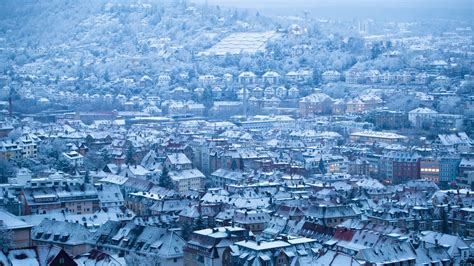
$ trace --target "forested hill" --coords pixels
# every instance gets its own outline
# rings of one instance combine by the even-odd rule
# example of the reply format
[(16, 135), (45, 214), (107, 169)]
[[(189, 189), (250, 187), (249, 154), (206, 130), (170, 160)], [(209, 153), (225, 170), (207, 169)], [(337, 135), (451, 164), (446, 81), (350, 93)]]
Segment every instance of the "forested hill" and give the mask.
[[(14, 0), (5, 0), (0, 2), (0, 34), (9, 41), (19, 44), (25, 42), (36, 45), (60, 44), (69, 39), (74, 42), (87, 43), (95, 41), (108, 40), (112, 37), (119, 38), (124, 35), (131, 40), (135, 37), (155, 36), (168, 37), (178, 40), (185, 40), (190, 37), (194, 37), (206, 29), (222, 28), (235, 26), (236, 22), (240, 20), (244, 21), (253, 18), (247, 11), (237, 11), (230, 9), (222, 9), (217, 6), (195, 6), (184, 1), (130, 1), (112, 1), (108, 2), (99, 0), (66, 1), (62, 0), (40, 1)], [(253, 20), (253, 26), (257, 28), (264, 27), (270, 21), (266, 20), (258, 26), (258, 20)]]
[[(67, 75), (72, 76), (93, 74), (97, 76), (104, 75), (104, 71), (117, 72), (118, 76), (125, 76), (131, 73), (119, 73), (137, 62), (130, 62), (138, 58), (148, 60), (148, 62), (141, 61), (134, 67), (136, 71), (145, 66), (158, 72), (163, 71), (163, 65), (158, 68), (153, 68), (154, 63), (164, 58), (169, 58), (169, 53), (179, 52), (173, 55), (173, 60), (180, 62), (188, 62), (193, 52), (208, 48), (229, 31), (242, 29), (259, 31), (277, 28), (269, 18), (243, 10), (237, 10), (204, 5), (196, 6), (183, 1), (113, 1), (109, 2), (98, 0), (67, 1), (61, 0), (36, 1), (16, 0), (2, 0), (0, 6), (0, 48), (4, 50), (0, 73), (4, 73), (13, 68), (20, 69), (24, 66), (38, 70), (38, 74), (46, 74), (50, 76)], [(75, 68), (83, 73), (69, 73)], [(61, 61), (61, 64), (55, 64), (52, 60)], [(49, 68), (46, 73), (44, 67)]]

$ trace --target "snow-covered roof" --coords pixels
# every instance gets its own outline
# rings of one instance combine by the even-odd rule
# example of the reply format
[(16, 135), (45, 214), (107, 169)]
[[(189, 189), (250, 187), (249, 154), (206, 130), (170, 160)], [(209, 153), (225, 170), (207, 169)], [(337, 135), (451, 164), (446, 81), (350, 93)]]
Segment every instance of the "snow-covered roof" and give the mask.
[(0, 219), (1, 223), (0, 227), (6, 228), (8, 230), (12, 230), (32, 227), (33, 226), (23, 221), (16, 216), (10, 213), (5, 210), (0, 209)]
[(186, 155), (182, 153), (175, 153), (167, 156), (167, 158), (172, 165), (176, 165), (191, 164), (192, 162), (188, 159)]
[(435, 114), (439, 113), (431, 109), (424, 107), (421, 107), (414, 109), (408, 112), (411, 114)]

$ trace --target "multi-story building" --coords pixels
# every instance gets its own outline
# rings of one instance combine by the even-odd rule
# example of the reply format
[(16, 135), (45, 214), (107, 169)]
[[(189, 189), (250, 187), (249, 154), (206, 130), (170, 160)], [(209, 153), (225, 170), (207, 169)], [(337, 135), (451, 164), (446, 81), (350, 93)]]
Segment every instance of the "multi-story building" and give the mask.
[(458, 131), (463, 129), (464, 121), (464, 116), (462, 115), (446, 114), (435, 114), (432, 119), (431, 128), (435, 129), (439, 131), (443, 131), (446, 132), (454, 130), (458, 130)]
[(245, 85), (249, 85), (254, 84), (256, 83), (257, 79), (256, 75), (252, 72), (243, 72), (239, 74), (238, 79), (238, 83), (245, 86)]
[(413, 110), (409, 111), (408, 115), (408, 119), (413, 127), (420, 128), (421, 128), (430, 123), (433, 116), (437, 114), (437, 112), (428, 108), (421, 107)]
[(67, 152), (63, 152), (62, 154), (62, 157), (71, 165), (77, 167), (79, 167), (83, 165), (84, 163), (84, 158), (82, 155), (75, 151), (71, 151)]
[(37, 153), (37, 139), (33, 139), (30, 135), (26, 134), (20, 137), (15, 141), (4, 141), (0, 142), (0, 157), (4, 158), (8, 160), (13, 159), (32, 158), (36, 157)]
[(420, 160), (421, 156), (416, 153), (409, 152), (403, 151), (393, 151), (384, 154), (381, 158), (379, 162), (379, 176), (388, 180), (388, 181), (397, 183), (408, 180), (419, 179), (420, 175)]
[(353, 206), (349, 205), (337, 205), (333, 206), (321, 205), (314, 205), (309, 208), (307, 212), (307, 216), (313, 218), (317, 219), (322, 224), (326, 226), (333, 227), (349, 219), (355, 219), (361, 217), (361, 212)]
[(210, 265), (217, 266), (226, 265), (223, 256), (224, 250), (229, 246), (236, 242), (242, 241), (248, 237), (249, 231), (239, 227), (228, 226), (230, 227), (222, 227), (199, 230), (192, 233), (191, 238), (186, 245), (184, 249), (184, 266), (191, 266)]
[(24, 134), (24, 135), (17, 139), (16, 141), (21, 149), (22, 157), (23, 158), (31, 158), (36, 157), (37, 153), (37, 144), (36, 139), (33, 139), (30, 135), (26, 134)]
[(22, 189), (20, 197), (24, 214), (35, 214), (47, 213), (56, 210), (64, 210), (64, 211), (78, 214), (87, 213), (93, 213), (99, 210), (100, 207), (98, 194), (96, 189), (90, 184), (60, 184), (59, 181), (52, 186), (47, 186), (46, 182), (39, 182), (39, 186), (35, 187), (26, 187)]
[(270, 85), (275, 85), (279, 83), (280, 75), (277, 73), (273, 71), (268, 71), (262, 75), (262, 79), (263, 83)]
[(373, 144), (374, 142), (381, 143), (379, 142), (386, 143), (390, 143), (405, 142), (408, 138), (405, 136), (394, 133), (388, 132), (373, 131), (365, 130), (366, 131), (362, 131), (351, 133), (350, 136), (350, 140), (353, 142), (358, 142), (368, 144)]
[(450, 229), (449, 233), (472, 239), (474, 236), (474, 209), (469, 207), (463, 207), (465, 208), (452, 209), (448, 211), (450, 211), (448, 221), (448, 228)]
[(337, 71), (331, 70), (333, 71), (326, 71), (321, 75), (324, 82), (336, 82), (341, 80), (341, 73)]
[(170, 171), (178, 171), (190, 169), (192, 168), (192, 163), (185, 154), (181, 153), (175, 153), (167, 156), (166, 161), (165, 159), (164, 166)]
[(411, 180), (420, 178), (420, 157), (418, 154), (401, 152), (402, 153), (396, 153), (394, 157), (392, 162), (393, 166), (393, 173), (392, 180), (396, 181), (397, 183), (403, 180)]
[(233, 171), (221, 168), (213, 172), (210, 176), (210, 178), (214, 185), (218, 187), (224, 187), (227, 185), (238, 184), (244, 180), (245, 179), (244, 174), (243, 172), (239, 171)]
[[(315, 255), (314, 248), (319, 245), (315, 239), (313, 239), (302, 237), (283, 237), (279, 239), (264, 241), (245, 240), (236, 243), (225, 250), (223, 256), (224, 265), (309, 265)], [(301, 262), (303, 258), (308, 258), (308, 262)]]
[(379, 110), (375, 112), (375, 125), (380, 128), (385, 129), (397, 129), (404, 128), (409, 126), (408, 116), (407, 113), (399, 111), (385, 110)]
[(122, 222), (108, 221), (97, 230), (90, 239), (89, 243), (92, 247), (118, 256), (133, 255), (138, 256), (137, 262), (143, 263), (148, 266), (147, 259), (157, 265), (165, 265), (174, 266), (183, 265), (183, 249), (186, 244), (186, 242), (176, 231), (164, 228), (149, 226), (138, 225), (132, 222), (126, 223)]
[(192, 190), (199, 190), (203, 185), (203, 181), (205, 177), (203, 173), (197, 169), (187, 169), (185, 170), (177, 171), (173, 171), (169, 172), (169, 176), (170, 176), (174, 184), (175, 188), (178, 192), (186, 192)]
[(436, 183), (439, 183), (440, 177), (440, 163), (438, 159), (434, 158), (421, 158), (420, 161), (420, 178), (432, 181)]
[(362, 113), (382, 106), (383, 102), (383, 100), (379, 97), (375, 95), (365, 95), (359, 97), (355, 99), (349, 100), (346, 104), (346, 113), (352, 114), (357, 113)]
[(263, 231), (270, 220), (271, 219), (269, 213), (259, 210), (236, 210), (234, 213), (234, 217), (235, 225), (246, 229), (255, 233), (259, 233)]
[(332, 112), (333, 99), (327, 95), (323, 93), (315, 93), (308, 96), (302, 98), (299, 102), (299, 108), (301, 117), (306, 117), (314, 115), (323, 114), (327, 114)]
[(439, 176), (440, 186), (443, 187), (447, 187), (448, 184), (454, 181), (455, 181), (459, 171), (459, 165), (461, 161), (462, 160), (458, 157), (454, 156), (444, 156), (439, 159), (439, 169), (440, 167)]
[(32, 231), (32, 235), (33, 245), (49, 245), (47, 244), (58, 246), (62, 248), (70, 254), (76, 256), (89, 251), (91, 247), (88, 242), (92, 236), (88, 229), (81, 224), (77, 223), (71, 223), (63, 221), (57, 221), (46, 219), (44, 219), (39, 225), (34, 227)]
[(0, 157), (1, 157), (8, 160), (13, 159), (20, 159), (23, 157), (22, 154), (22, 150), (19, 144), (15, 142), (11, 141), (3, 141), (1, 142), (0, 143)]

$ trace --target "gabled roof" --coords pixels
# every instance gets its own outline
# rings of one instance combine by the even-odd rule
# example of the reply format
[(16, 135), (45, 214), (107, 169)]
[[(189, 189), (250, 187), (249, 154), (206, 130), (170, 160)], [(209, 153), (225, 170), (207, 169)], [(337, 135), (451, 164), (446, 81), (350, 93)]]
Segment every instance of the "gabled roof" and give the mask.
[(439, 113), (431, 109), (425, 107), (421, 107), (419, 108), (414, 109), (408, 112), (411, 114), (435, 114)]
[(5, 210), (0, 209), (0, 222), (1, 220), (2, 224), (0, 227), (4, 228), (8, 230), (13, 230), (17, 229), (30, 228), (33, 226), (29, 224), (19, 219), (19, 218)]
[(39, 225), (33, 228), (32, 233), (32, 239), (36, 241), (61, 244), (74, 245), (80, 245), (85, 243), (89, 240), (92, 235), (85, 227), (80, 224), (76, 223), (72, 223), (61, 221), (55, 221), (47, 219), (44, 219)]
[(191, 164), (193, 163), (188, 159), (186, 155), (182, 153), (175, 153), (167, 156), (167, 161), (168, 159), (170, 163), (174, 165)]

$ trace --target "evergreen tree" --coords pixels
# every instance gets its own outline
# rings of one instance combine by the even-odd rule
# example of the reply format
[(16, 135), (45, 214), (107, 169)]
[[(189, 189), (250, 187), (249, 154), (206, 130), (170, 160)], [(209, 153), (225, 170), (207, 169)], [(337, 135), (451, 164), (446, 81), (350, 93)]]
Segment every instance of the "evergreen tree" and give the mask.
[(0, 183), (8, 183), (8, 179), (12, 177), (13, 177), (15, 171), (11, 163), (6, 160), (2, 158), (0, 158)]
[(322, 158), (321, 158), (319, 162), (318, 168), (319, 168), (320, 173), (324, 175), (325, 173), (326, 175), (326, 169), (325, 164)]
[(174, 189), (174, 185), (172, 180), (170, 176), (169, 177), (169, 172), (167, 168), (165, 167), (164, 167), (160, 176), (159, 181), (159, 186), (170, 189)]
[(127, 151), (126, 156), (126, 164), (130, 165), (134, 165), (135, 164), (134, 153), (135, 155), (134, 149), (132, 145), (130, 145)]
[(90, 183), (90, 175), (89, 170), (87, 170), (84, 177), (84, 184)]
[(193, 228), (193, 231), (200, 230), (204, 228), (204, 221), (200, 213), (198, 217), (196, 220), (195, 220)]
[(448, 234), (449, 232), (448, 214), (444, 207), (445, 206), (441, 207), (441, 211), (440, 215), (442, 220), (442, 227), (441, 229), (442, 233)]
[(186, 222), (183, 222), (181, 226), (181, 235), (184, 240), (188, 241), (192, 232), (192, 228), (190, 224)]
[(233, 171), (237, 170), (237, 164), (235, 160), (232, 160), (231, 165), (231, 170)]
[(0, 243), (3, 251), (7, 251), (11, 246), (13, 239), (13, 235), (12, 231), (5, 228), (0, 228)]

